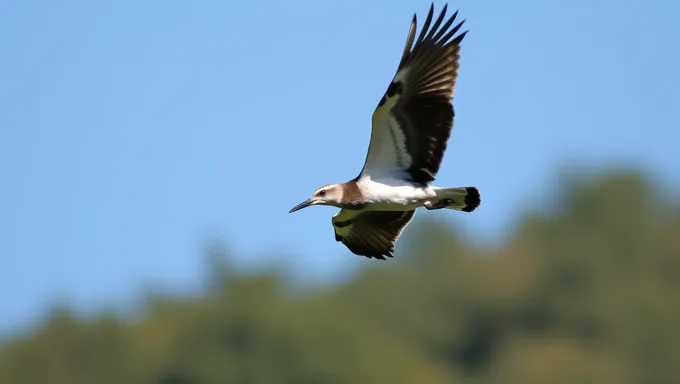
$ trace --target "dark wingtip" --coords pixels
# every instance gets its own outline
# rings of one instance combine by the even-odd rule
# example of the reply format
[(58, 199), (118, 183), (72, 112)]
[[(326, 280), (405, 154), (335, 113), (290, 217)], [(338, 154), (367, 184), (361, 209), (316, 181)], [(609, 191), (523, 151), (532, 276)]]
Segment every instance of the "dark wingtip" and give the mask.
[(480, 205), (481, 201), (480, 193), (476, 187), (466, 187), (465, 208), (462, 209), (462, 211), (469, 212), (473, 211)]
[(374, 252), (368, 251), (364, 252), (353, 252), (358, 255), (365, 257), (369, 259), (386, 260), (388, 259), (386, 258), (393, 258), (393, 255), (391, 251), (389, 252), (384, 252), (376, 251)]
[[(456, 45), (460, 45), (460, 44), (469, 31), (470, 30), (466, 30), (460, 34), (451, 42)], [(464, 21), (460, 23), (461, 26)]]

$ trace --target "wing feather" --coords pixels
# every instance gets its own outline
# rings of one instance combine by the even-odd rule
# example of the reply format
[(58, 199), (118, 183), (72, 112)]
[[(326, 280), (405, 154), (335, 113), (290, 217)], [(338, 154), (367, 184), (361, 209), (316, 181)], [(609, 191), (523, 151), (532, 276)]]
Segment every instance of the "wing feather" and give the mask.
[(385, 257), (393, 257), (394, 247), (396, 241), (404, 229), (412, 220), (415, 214), (415, 210), (407, 211), (367, 211), (361, 212), (346, 210), (342, 210), (332, 218), (336, 240), (343, 243), (352, 253), (369, 258), (385, 259)]
[(368, 175), (401, 173), (404, 177), (417, 184), (427, 184), (434, 180), (442, 161), (453, 124), (454, 112), (452, 101), (459, 68), (460, 45), (467, 31), (453, 38), (463, 25), (464, 20), (454, 25), (458, 10), (444, 22), (447, 9), (446, 4), (433, 24), (434, 4), (432, 4), (423, 26), (416, 40), (417, 18), (414, 14), (402, 56), (396, 74), (374, 112), (372, 120), (372, 132), (369, 147), (364, 166), (358, 178)]

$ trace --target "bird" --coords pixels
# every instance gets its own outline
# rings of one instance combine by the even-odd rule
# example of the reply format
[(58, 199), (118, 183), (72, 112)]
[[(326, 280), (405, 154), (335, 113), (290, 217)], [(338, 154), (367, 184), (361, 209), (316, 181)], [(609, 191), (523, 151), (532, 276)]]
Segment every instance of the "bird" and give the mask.
[(417, 14), (413, 15), (403, 52), (397, 70), (372, 115), (372, 130), (364, 165), (358, 176), (348, 182), (325, 185), (315, 190), (311, 197), (292, 208), (289, 214), (314, 205), (323, 205), (341, 208), (331, 219), (336, 242), (340, 242), (355, 255), (382, 260), (394, 257), (395, 243), (408, 224), (413, 220), (417, 208), (424, 207), (428, 210), (449, 209), (471, 213), (480, 205), (481, 199), (477, 187), (440, 188), (432, 185), (441, 165), (454, 122), (453, 96), (458, 74), (461, 43), (469, 30), (457, 34), (465, 20), (454, 25), (458, 10), (444, 22), (448, 4), (443, 7), (433, 24), (434, 4), (433, 1), (417, 39)]

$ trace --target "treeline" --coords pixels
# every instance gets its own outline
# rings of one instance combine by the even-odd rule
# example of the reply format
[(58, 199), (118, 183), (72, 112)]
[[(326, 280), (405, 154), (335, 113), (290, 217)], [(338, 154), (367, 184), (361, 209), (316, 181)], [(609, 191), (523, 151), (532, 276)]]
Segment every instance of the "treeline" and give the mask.
[(423, 220), (411, 227), (395, 259), (385, 262), (365, 261), (369, 266), (344, 285), (293, 293), (275, 271), (246, 276), (218, 269), (208, 291), (202, 297), (154, 299), (135, 322), (126, 322), (111, 314), (93, 319), (78, 319), (67, 311), (58, 311), (30, 335), (7, 341), (0, 350), (0, 383), (16, 384), (225, 383), (484, 383), (515, 384), (634, 383), (680, 383), (680, 199), (668, 197), (638, 174), (619, 173), (566, 182), (555, 211), (546, 216), (529, 215), (519, 222), (511, 239), (493, 251), (474, 247), (445, 224)]

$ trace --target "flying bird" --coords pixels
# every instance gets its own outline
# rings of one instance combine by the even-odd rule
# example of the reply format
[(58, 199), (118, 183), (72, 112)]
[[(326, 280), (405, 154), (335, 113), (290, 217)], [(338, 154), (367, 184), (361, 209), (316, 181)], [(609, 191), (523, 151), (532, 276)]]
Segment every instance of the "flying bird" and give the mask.
[(341, 242), (354, 254), (383, 260), (393, 256), (395, 242), (405, 228), (413, 219), (417, 208), (424, 207), (429, 210), (450, 209), (467, 212), (473, 212), (480, 204), (480, 194), (476, 187), (442, 188), (430, 185), (438, 172), (447, 146), (454, 120), (453, 96), (459, 67), (460, 45), (468, 30), (456, 35), (465, 21), (454, 24), (457, 11), (444, 22), (447, 6), (446, 4), (433, 24), (434, 4), (432, 3), (423, 27), (416, 40), (417, 18), (414, 14), (398, 69), (372, 116), (372, 129), (368, 151), (363, 168), (356, 178), (341, 184), (328, 184), (316, 190), (310, 198), (292, 208), (289, 213), (314, 205), (334, 206), (342, 209), (331, 218), (336, 241)]

